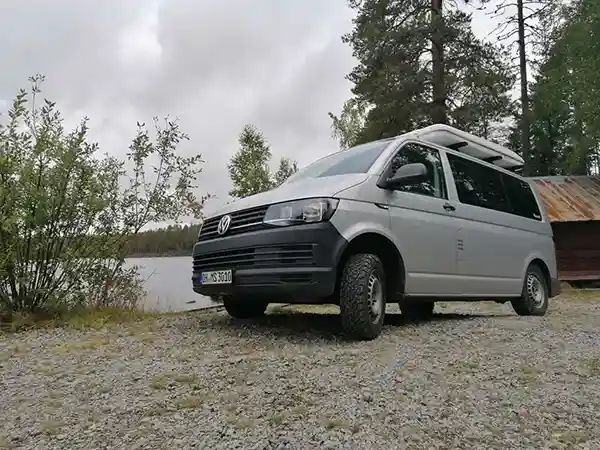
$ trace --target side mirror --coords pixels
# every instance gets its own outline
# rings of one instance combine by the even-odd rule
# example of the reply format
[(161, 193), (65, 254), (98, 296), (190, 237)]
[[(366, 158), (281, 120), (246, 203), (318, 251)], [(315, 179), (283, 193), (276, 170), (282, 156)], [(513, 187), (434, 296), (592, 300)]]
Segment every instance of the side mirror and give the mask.
[(396, 173), (386, 180), (383, 187), (387, 189), (393, 189), (408, 185), (420, 183), (426, 181), (428, 177), (428, 171), (426, 166), (422, 163), (412, 163), (401, 166), (396, 172)]

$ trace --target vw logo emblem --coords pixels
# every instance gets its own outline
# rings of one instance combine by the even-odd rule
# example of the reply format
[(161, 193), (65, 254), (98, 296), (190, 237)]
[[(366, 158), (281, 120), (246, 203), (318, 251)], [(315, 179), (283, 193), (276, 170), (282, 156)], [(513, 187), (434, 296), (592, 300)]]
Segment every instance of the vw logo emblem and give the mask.
[(229, 215), (224, 215), (220, 220), (218, 224), (217, 231), (219, 235), (224, 235), (229, 229), (231, 222), (231, 216)]

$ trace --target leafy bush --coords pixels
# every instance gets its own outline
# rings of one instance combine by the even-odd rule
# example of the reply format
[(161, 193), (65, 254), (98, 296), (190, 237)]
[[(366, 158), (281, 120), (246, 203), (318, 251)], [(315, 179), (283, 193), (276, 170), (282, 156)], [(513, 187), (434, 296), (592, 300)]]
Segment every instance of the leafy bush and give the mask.
[(125, 161), (100, 153), (97, 144), (88, 141), (88, 119), (84, 118), (73, 131), (65, 131), (62, 116), (52, 101), (44, 100), (40, 106), (36, 106), (44, 76), (30, 77), (31, 92), (21, 90), (16, 96), (8, 113), (6, 123), (0, 125), (0, 310), (9, 315), (14, 312), (58, 311), (80, 307), (134, 307), (143, 295), (142, 282), (135, 268), (124, 269), (127, 241), (146, 226), (155, 222), (176, 221), (185, 216), (200, 217), (207, 196), (196, 198), (193, 183), (202, 170), (203, 161), (200, 155), (188, 158), (176, 155), (179, 143), (188, 138), (175, 121), (154, 122), (154, 139), (144, 124), (139, 124)]

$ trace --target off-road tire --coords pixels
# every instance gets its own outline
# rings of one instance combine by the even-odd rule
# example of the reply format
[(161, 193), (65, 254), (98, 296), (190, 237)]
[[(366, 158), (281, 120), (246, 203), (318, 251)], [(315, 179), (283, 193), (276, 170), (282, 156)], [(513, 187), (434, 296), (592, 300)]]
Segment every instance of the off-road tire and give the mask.
[[(546, 278), (540, 268), (537, 265), (533, 264), (528, 267), (524, 280), (521, 297), (511, 300), (512, 307), (517, 314), (521, 316), (545, 316), (549, 303), (549, 288)], [(539, 290), (541, 297), (535, 298)]]
[(263, 316), (269, 303), (254, 300), (235, 297), (223, 297), (223, 303), (226, 310), (229, 315), (235, 318), (241, 319), (245, 319)]
[[(340, 311), (342, 327), (347, 336), (352, 339), (363, 340), (372, 340), (379, 336), (382, 330), (384, 321), (387, 289), (384, 267), (381, 261), (375, 254), (356, 254), (349, 257), (344, 266), (340, 281)], [(372, 318), (372, 311), (369, 303), (372, 275), (378, 278), (382, 295), (381, 312), (377, 318)]]
[(399, 302), (399, 307), (402, 314), (404, 316), (408, 319), (416, 322), (430, 320), (433, 316), (434, 306), (434, 302), (414, 301), (403, 300)]

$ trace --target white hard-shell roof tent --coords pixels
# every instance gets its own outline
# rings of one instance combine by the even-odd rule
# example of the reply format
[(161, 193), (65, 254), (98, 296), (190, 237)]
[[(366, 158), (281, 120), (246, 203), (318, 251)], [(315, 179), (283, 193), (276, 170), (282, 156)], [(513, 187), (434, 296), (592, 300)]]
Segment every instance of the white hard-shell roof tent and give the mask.
[(491, 163), (508, 170), (515, 171), (521, 169), (524, 164), (523, 158), (513, 151), (505, 147), (472, 134), (444, 124), (434, 124), (402, 135), (402, 137), (418, 139), (434, 143)]

